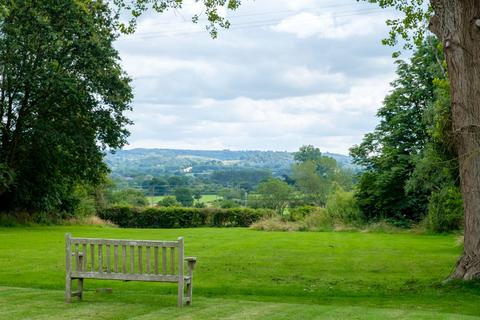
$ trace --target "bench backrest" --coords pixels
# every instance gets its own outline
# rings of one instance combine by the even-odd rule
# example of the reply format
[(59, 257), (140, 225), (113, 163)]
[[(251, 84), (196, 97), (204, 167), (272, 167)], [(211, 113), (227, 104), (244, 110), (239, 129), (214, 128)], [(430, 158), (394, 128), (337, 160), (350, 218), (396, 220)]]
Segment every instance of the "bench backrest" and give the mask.
[(73, 277), (107, 279), (175, 282), (183, 278), (184, 248), (183, 236), (174, 241), (130, 240), (90, 238), (76, 238), (66, 233), (66, 264), (67, 272)]

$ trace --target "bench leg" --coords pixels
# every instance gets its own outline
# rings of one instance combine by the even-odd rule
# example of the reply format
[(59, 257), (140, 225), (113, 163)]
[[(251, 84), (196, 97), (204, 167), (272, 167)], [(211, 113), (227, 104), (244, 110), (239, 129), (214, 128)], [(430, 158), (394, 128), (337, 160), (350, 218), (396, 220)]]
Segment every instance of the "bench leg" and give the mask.
[(192, 284), (192, 280), (191, 278), (189, 283), (187, 283), (187, 296), (186, 303), (187, 305), (191, 305), (192, 303), (192, 294), (193, 288)]
[(184, 288), (184, 283), (183, 278), (182, 280), (178, 282), (178, 307), (183, 307)]
[(77, 288), (78, 290), (78, 296), (79, 300), (82, 300), (83, 296), (83, 284), (84, 280), (85, 279), (82, 278), (78, 279), (78, 284)]
[(71, 288), (72, 284), (72, 279), (67, 274), (66, 279), (65, 297), (65, 301), (68, 303), (70, 303), (71, 302), (72, 294)]

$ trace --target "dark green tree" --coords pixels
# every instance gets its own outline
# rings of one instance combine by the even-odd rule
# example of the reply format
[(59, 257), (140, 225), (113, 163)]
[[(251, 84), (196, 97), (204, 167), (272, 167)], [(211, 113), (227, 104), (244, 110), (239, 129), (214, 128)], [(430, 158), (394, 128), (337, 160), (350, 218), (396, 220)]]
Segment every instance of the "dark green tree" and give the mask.
[(188, 188), (177, 188), (174, 193), (175, 195), (176, 200), (184, 206), (189, 207), (193, 205), (193, 196), (192, 191)]
[(312, 145), (304, 145), (299, 148), (299, 151), (294, 153), (294, 160), (298, 162), (304, 162), (309, 161), (318, 162), (321, 160), (322, 156), (320, 149), (315, 147)]
[(374, 132), (367, 134), (361, 144), (352, 148), (351, 153), (355, 163), (364, 167), (365, 171), (360, 175), (357, 194), (360, 206), (365, 216), (371, 219), (387, 218), (399, 222), (419, 221), (424, 215), (428, 205), (428, 191), (417, 190), (413, 192), (407, 192), (404, 187), (415, 169), (418, 155), (422, 154), (427, 143), (431, 139), (424, 120), (425, 114), (436, 101), (434, 79), (444, 78), (444, 71), (441, 65), (435, 40), (431, 38), (420, 45), (409, 62), (397, 61), (397, 72), (398, 78), (392, 83), (393, 91), (385, 98), (383, 107), (378, 110), (378, 116), (381, 120)]
[(74, 186), (78, 184), (96, 184), (108, 171), (102, 159), (107, 148), (115, 149), (125, 144), (128, 133), (124, 126), (130, 123), (123, 113), (128, 110), (132, 95), (129, 80), (120, 67), (118, 53), (113, 47), (113, 42), (117, 37), (113, 15), (108, 6), (103, 2), (87, 0), (42, 1), (23, 0), (0, 2), (0, 210), (17, 210), (73, 211), (76, 201), (72, 195)]

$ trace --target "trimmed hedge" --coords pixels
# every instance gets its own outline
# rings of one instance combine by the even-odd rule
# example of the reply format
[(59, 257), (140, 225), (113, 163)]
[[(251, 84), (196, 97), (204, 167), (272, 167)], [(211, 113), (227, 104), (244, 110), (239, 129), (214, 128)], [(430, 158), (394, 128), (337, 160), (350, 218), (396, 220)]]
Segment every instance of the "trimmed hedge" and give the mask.
[(100, 218), (111, 221), (120, 227), (139, 228), (181, 228), (204, 227), (247, 227), (265, 216), (269, 216), (274, 214), (273, 210), (265, 209), (235, 208), (222, 209), (216, 208), (197, 208), (175, 207), (143, 208), (145, 209), (123, 206), (116, 206), (104, 210), (98, 214)]

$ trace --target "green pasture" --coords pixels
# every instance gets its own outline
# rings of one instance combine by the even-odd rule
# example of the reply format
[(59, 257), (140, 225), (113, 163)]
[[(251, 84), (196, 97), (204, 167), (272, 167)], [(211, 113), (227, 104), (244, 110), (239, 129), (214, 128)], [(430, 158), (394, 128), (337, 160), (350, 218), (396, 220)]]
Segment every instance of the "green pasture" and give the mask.
[[(201, 199), (199, 200), (201, 203), (208, 204), (213, 202), (216, 200), (221, 199), (221, 197), (217, 195), (212, 195), (202, 195)], [(156, 204), (164, 198), (166, 196), (148, 196), (146, 197), (149, 204), (154, 205)]]
[[(480, 283), (441, 283), (451, 270), (461, 250), (455, 235), (435, 235), (330, 232), (263, 232), (240, 228), (156, 229), (125, 229), (98, 227), (65, 226), (59, 227), (0, 228), (0, 319), (213, 319), (480, 319)], [(74, 236), (143, 239), (175, 239), (179, 236), (185, 236), (186, 255), (197, 256), (198, 262), (194, 277), (194, 299), (192, 307), (176, 308), (176, 287), (171, 284), (110, 281), (85, 281), (85, 300), (66, 305), (63, 301), (64, 275), (64, 235), (67, 231)], [(113, 287), (113, 293), (96, 292), (96, 288)]]

